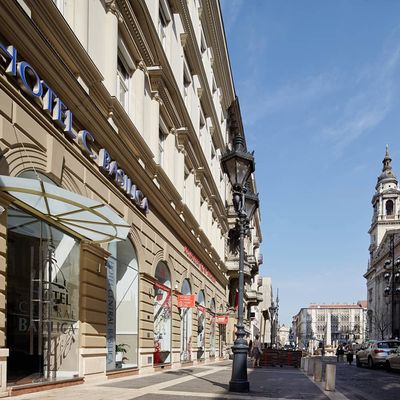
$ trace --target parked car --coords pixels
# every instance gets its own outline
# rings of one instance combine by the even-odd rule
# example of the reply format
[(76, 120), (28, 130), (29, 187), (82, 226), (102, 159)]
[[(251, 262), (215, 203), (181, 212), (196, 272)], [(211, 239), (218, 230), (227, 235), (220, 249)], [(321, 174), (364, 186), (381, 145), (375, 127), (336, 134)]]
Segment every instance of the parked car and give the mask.
[(395, 369), (399, 369), (400, 371), (400, 347), (398, 347), (393, 353), (388, 356), (385, 365), (387, 370)]
[(363, 345), (356, 355), (356, 364), (359, 368), (363, 365), (367, 365), (369, 368), (373, 368), (378, 365), (385, 365), (388, 356), (400, 346), (400, 341), (396, 340), (373, 340), (375, 341), (370, 341)]

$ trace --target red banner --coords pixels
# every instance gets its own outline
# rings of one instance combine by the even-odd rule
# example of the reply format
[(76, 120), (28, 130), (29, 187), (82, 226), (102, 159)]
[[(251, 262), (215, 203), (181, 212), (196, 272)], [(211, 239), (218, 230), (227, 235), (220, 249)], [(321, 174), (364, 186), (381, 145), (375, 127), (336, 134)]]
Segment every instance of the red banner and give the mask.
[(216, 316), (216, 321), (218, 324), (225, 325), (228, 323), (228, 316), (226, 315), (227, 316), (219, 315), (221, 316)]
[(195, 306), (195, 295), (178, 295), (177, 297), (178, 303), (178, 307), (181, 308), (194, 308)]
[(199, 311), (203, 313), (204, 313), (206, 312), (206, 308), (205, 307), (201, 305), (197, 305), (198, 312)]

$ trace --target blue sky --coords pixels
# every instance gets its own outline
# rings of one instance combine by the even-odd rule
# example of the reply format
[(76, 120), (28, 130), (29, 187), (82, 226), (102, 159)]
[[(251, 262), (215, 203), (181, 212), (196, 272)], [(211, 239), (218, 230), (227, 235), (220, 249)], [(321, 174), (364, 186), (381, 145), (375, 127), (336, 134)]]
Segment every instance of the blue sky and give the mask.
[(367, 267), (369, 239), (368, 232), (372, 215), (371, 200), (388, 143), (394, 171), (400, 178), (400, 0), (273, 0), (221, 0), (226, 33), (236, 90), (239, 97), (249, 151), (255, 149), (256, 163), (256, 177), (261, 203), (264, 264), (260, 273), (272, 277), (274, 289), (279, 288), (280, 300), (280, 322), (288, 324), (300, 308), (308, 306), (309, 302), (330, 303), (356, 302), (367, 297), (364, 275)]

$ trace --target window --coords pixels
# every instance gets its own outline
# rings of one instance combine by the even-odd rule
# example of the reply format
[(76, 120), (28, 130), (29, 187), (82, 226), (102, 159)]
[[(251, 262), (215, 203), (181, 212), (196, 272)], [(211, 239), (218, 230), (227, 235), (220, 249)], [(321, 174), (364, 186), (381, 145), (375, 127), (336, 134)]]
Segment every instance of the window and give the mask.
[(212, 92), (214, 95), (217, 90), (217, 86), (216, 81), (214, 76), (213, 75), (212, 84)]
[(167, 30), (168, 25), (171, 20), (171, 15), (168, 3), (166, 0), (160, 0), (159, 5), (159, 10), (158, 31), (159, 37), (162, 45), (164, 49), (166, 48)]
[(216, 155), (214, 146), (212, 144), (211, 149), (211, 169), (213, 169), (215, 160), (215, 157)]
[(387, 200), (385, 205), (386, 207), (386, 215), (390, 216), (393, 215), (394, 207), (393, 205), (393, 201), (391, 200)]
[(203, 31), (201, 31), (200, 48), (202, 54), (204, 54), (205, 53), (207, 49), (207, 45), (205, 40)]
[(189, 171), (187, 167), (185, 165), (184, 172), (184, 179), (183, 196), (183, 200), (187, 205), (188, 199), (188, 185)]
[(129, 80), (130, 76), (129, 75), (127, 66), (122, 56), (118, 54), (117, 77), (117, 97), (119, 101), (125, 110), (128, 111), (129, 105)]
[(200, 111), (199, 132), (200, 139), (203, 135), (203, 132), (205, 128), (206, 123), (204, 114), (202, 109), (201, 107)]
[(190, 72), (186, 61), (184, 61), (183, 76), (183, 93), (185, 104), (187, 105), (188, 96), (189, 92), (189, 88), (191, 84), (192, 81)]
[(165, 160), (165, 147), (167, 135), (165, 134), (163, 130), (160, 129), (159, 132), (159, 165), (164, 166)]

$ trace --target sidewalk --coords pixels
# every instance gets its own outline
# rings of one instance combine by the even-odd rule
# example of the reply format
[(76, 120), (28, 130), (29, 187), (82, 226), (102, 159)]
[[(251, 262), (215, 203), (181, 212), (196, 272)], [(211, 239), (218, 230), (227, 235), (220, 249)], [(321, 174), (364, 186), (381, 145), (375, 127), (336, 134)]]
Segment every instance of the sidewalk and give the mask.
[(276, 400), (287, 399), (326, 400), (336, 398), (331, 396), (327, 397), (303, 372), (292, 367), (273, 367), (254, 369), (248, 368), (248, 377), (250, 384), (250, 393), (242, 394), (228, 392), (228, 386), (231, 375), (232, 361), (224, 361), (211, 364), (167, 371), (149, 375), (115, 379), (94, 383), (86, 383), (81, 385), (12, 397), (13, 399), (50, 400), (129, 400), (133, 399), (146, 400), (186, 400), (219, 399), (237, 400), (248, 398), (252, 400), (265, 400), (272, 399)]

